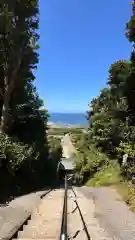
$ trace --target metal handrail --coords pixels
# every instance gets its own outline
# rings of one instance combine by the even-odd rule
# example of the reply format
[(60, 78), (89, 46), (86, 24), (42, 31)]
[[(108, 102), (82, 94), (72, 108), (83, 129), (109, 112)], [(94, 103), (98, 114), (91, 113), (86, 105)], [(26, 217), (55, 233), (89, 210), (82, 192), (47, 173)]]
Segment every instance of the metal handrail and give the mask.
[(68, 189), (67, 182), (67, 176), (65, 176), (65, 186), (64, 201), (63, 207), (62, 220), (61, 227), (60, 240), (67, 240), (67, 187)]

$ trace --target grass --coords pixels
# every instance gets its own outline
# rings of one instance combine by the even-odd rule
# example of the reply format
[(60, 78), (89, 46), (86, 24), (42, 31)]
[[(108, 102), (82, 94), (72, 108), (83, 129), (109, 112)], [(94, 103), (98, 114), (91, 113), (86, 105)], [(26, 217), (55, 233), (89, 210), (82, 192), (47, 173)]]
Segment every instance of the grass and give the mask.
[(122, 178), (120, 174), (120, 170), (119, 166), (115, 165), (113, 166), (106, 167), (106, 168), (101, 170), (94, 175), (93, 178), (89, 179), (86, 184), (88, 186), (98, 187), (105, 186), (113, 186), (117, 191), (121, 197), (130, 207), (131, 211), (135, 212), (135, 187), (132, 186), (127, 182), (122, 181)]
[(114, 187), (122, 198), (128, 205), (129, 203), (129, 198), (128, 187), (129, 187), (127, 182), (120, 182), (116, 184), (115, 183)]
[(63, 135), (67, 133), (74, 134), (81, 134), (83, 130), (82, 128), (77, 128), (69, 127), (71, 128), (66, 127), (64, 128), (60, 127), (62, 128), (50, 128), (48, 132), (48, 134), (55, 135)]
[(129, 185), (128, 189), (129, 203), (130, 207), (133, 212), (135, 212), (135, 188), (130, 186)]
[(115, 184), (115, 188), (118, 192), (122, 198), (130, 207), (131, 211), (135, 212), (135, 187), (131, 186), (129, 183), (123, 182), (124, 183), (120, 183), (116, 185)]
[(102, 186), (106, 186), (113, 185), (119, 183), (121, 179), (120, 174), (120, 170), (119, 166), (115, 165), (117, 166), (109, 166), (104, 169), (102, 169), (94, 175), (94, 177), (88, 180), (86, 184), (88, 186), (98, 187)]
[[(120, 199), (120, 196), (117, 200), (123, 199), (130, 207), (130, 208), (134, 213), (135, 211), (135, 187), (131, 186), (129, 182), (125, 182), (122, 176), (121, 171), (122, 171), (119, 165), (117, 160), (111, 160), (107, 155), (99, 153), (98, 151), (94, 146), (89, 144), (89, 142), (87, 146), (85, 139), (81, 139), (80, 136), (74, 137), (73, 135), (73, 142), (76, 147), (77, 148), (79, 144), (79, 151), (77, 151), (77, 156), (76, 167), (83, 172), (84, 172), (84, 176), (86, 173), (86, 177), (88, 176), (87, 173), (89, 174), (90, 170), (92, 174), (94, 172), (96, 173), (86, 182), (86, 186), (99, 187), (105, 186), (109, 186), (115, 188), (121, 197)], [(103, 165), (105, 166), (101, 168), (100, 166), (104, 166)]]

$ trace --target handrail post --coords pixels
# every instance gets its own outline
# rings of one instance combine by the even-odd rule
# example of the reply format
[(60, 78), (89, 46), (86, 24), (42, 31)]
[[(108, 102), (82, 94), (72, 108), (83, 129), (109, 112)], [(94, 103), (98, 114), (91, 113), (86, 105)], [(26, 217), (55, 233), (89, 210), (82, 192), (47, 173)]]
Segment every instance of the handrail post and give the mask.
[(65, 187), (64, 200), (63, 211), (62, 220), (61, 229), (60, 240), (67, 240), (67, 187), (68, 189), (67, 182), (67, 177), (65, 174)]
[(65, 175), (65, 239), (67, 239), (67, 175)]

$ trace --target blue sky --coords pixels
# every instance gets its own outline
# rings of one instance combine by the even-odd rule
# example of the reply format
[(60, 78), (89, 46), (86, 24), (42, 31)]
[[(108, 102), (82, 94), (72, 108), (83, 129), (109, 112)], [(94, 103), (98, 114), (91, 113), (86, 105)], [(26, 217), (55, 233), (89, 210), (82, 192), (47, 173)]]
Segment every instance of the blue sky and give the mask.
[(131, 0), (102, 0), (97, 1), (93, 0), (40, 0), (40, 59), (36, 76), (37, 77), (36, 84), (40, 97), (44, 100), (46, 108), (51, 112), (85, 112), (88, 108), (88, 104), (93, 98), (99, 94), (100, 89), (106, 86), (106, 81), (110, 64), (120, 59), (129, 59), (131, 46), (125, 36), (124, 36), (126, 23), (129, 19), (131, 15)]

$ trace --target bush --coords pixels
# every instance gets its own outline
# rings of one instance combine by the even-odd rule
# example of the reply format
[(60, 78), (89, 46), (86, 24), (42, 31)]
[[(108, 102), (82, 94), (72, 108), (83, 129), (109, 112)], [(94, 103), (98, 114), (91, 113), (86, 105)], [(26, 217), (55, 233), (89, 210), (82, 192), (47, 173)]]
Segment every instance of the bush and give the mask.
[(118, 148), (117, 149), (119, 160), (120, 158), (122, 163), (122, 156), (123, 154), (127, 154), (128, 155), (127, 162), (124, 164), (120, 164), (122, 165), (121, 167), (122, 173), (124, 178), (128, 180), (131, 180), (134, 175), (135, 177), (135, 150), (133, 142), (123, 142), (121, 141)]
[(49, 146), (49, 150), (50, 162), (49, 160), (50, 164), (50, 172), (52, 173), (52, 177), (51, 175), (53, 181), (55, 181), (57, 176), (56, 173), (56, 171), (58, 164), (61, 160), (62, 156), (62, 152), (61, 139), (60, 139), (56, 137), (52, 136), (50, 137), (49, 138), (49, 142), (48, 140)]
[(113, 162), (113, 165), (107, 166), (101, 169), (101, 170), (94, 174), (93, 178), (91, 178), (91, 179), (87, 181), (86, 185), (89, 186), (96, 186), (94, 187), (102, 186), (106, 186), (113, 185), (120, 182), (121, 178), (120, 172), (120, 168), (118, 164), (116, 163), (114, 164)]
[(0, 199), (6, 198), (11, 195), (18, 194), (22, 192), (26, 192), (35, 188), (36, 188), (37, 185), (40, 178), (39, 166), (41, 163), (39, 160), (39, 154), (35, 152), (33, 148), (20, 142), (16, 142), (18, 141), (9, 137), (5, 134), (1, 134), (0, 137), (0, 189), (2, 193)]
[(120, 167), (118, 163), (115, 159), (110, 159), (108, 155), (100, 151), (100, 149), (96, 148), (95, 147), (95, 146), (91, 144), (87, 135), (83, 136), (81, 136), (75, 144), (78, 148), (76, 162), (76, 170), (84, 174), (84, 183), (87, 182), (87, 185), (98, 186), (108, 185), (113, 184), (120, 181), (121, 176)]
[(14, 175), (15, 171), (17, 171), (26, 161), (30, 161), (34, 152), (33, 148), (28, 146), (29, 145), (24, 145), (21, 143), (13, 140), (5, 134), (1, 134), (0, 137), (0, 164), (1, 168), (6, 168), (6, 171), (7, 169), (9, 173)]
[(84, 176), (84, 181), (87, 181), (90, 177), (94, 177), (93, 176), (96, 172), (100, 171), (101, 168), (103, 168), (103, 166), (108, 166), (110, 162), (110, 160), (105, 154), (101, 153), (96, 149), (92, 146), (88, 148), (90, 149), (84, 149), (84, 152), (82, 152), (78, 151), (77, 155), (76, 164), (76, 170), (82, 172)]

